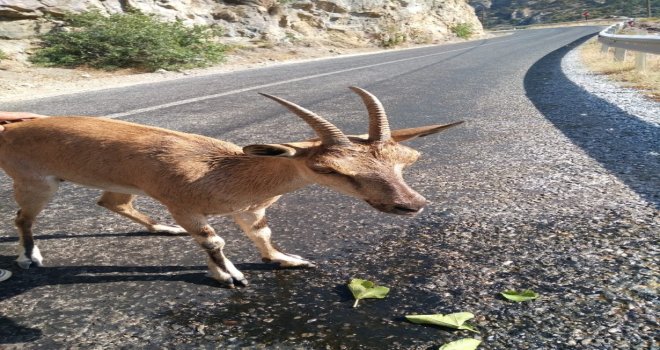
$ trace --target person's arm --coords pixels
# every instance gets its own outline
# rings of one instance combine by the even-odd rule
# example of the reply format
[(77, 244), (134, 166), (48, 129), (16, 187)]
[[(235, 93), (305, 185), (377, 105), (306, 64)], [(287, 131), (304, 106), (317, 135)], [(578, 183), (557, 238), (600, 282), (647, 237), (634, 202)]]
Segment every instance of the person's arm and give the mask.
[(25, 112), (12, 112), (0, 111), (0, 132), (4, 130), (3, 124), (7, 124), (17, 122), (34, 119), (39, 118), (44, 118), (48, 116), (31, 113)]

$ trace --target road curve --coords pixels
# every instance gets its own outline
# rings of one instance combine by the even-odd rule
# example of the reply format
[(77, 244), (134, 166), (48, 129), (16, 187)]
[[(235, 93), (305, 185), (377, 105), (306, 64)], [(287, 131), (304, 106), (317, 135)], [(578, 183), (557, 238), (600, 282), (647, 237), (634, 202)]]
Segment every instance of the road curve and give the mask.
[[(226, 291), (205, 277), (204, 256), (189, 237), (153, 235), (94, 204), (99, 192), (65, 184), (35, 226), (46, 267), (21, 272), (13, 263), (16, 238), (11, 224), (16, 208), (11, 199), (11, 180), (0, 176), (0, 216), (6, 223), (0, 231), (0, 268), (10, 268), (16, 275), (0, 286), (0, 346), (35, 348), (159, 348), (428, 349), (464, 337), (480, 337), (483, 349), (593, 349), (650, 348), (654, 346), (657, 257), (660, 137), (656, 128), (585, 92), (565, 77), (560, 68), (561, 58), (580, 42), (598, 32), (597, 26), (522, 31), (494, 39), (262, 68), (12, 103), (1, 108), (56, 115), (96, 115), (218, 137), (241, 145), (299, 140), (311, 136), (308, 126), (256, 92), (271, 93), (296, 102), (326, 117), (348, 133), (366, 132), (366, 115), (358, 97), (346, 88), (354, 84), (372, 92), (383, 101), (393, 128), (466, 120), (461, 127), (409, 143), (424, 153), (421, 161), (407, 172), (408, 183), (433, 202), (423, 214), (412, 219), (379, 214), (362, 203), (314, 185), (284, 197), (268, 213), (275, 241), (289, 252), (310, 258), (320, 266), (314, 270), (277, 270), (259, 263), (256, 251), (228, 218), (214, 218), (211, 223), (227, 241), (226, 252), (252, 283), (246, 288)], [(410, 324), (402, 318), (407, 314), (448, 313), (472, 311), (479, 334)], [(354, 277), (370, 279), (393, 289), (386, 299), (364, 301), (354, 310), (344, 283)], [(505, 289), (528, 289), (541, 293), (541, 300), (516, 305), (498, 296)], [(136, 205), (156, 218), (172, 222), (161, 205), (142, 198)]]

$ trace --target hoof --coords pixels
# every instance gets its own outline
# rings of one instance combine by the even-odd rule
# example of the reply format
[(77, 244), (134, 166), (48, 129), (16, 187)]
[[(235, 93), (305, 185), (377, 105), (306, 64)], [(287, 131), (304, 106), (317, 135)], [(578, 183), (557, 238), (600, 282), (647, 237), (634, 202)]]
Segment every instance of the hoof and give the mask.
[(314, 268), (318, 267), (312, 262), (307, 260), (302, 259), (288, 260), (277, 260), (265, 258), (262, 258), (262, 262), (269, 264), (275, 265), (281, 268)]
[(23, 247), (19, 247), (19, 255), (16, 260), (18, 265), (23, 269), (28, 269), (33, 264), (38, 267), (43, 266), (43, 258), (38, 247), (36, 245), (32, 248), (31, 257), (27, 256)]
[(235, 287), (234, 281), (237, 281), (233, 278), (231, 277), (225, 278), (227, 279), (214, 276), (212, 273), (207, 271), (206, 276), (215, 280), (223, 287), (231, 289), (234, 289)]
[(19, 258), (16, 261), (20, 268), (28, 270), (33, 262), (29, 259), (23, 260)]
[(230, 278), (226, 280), (218, 280), (219, 283), (224, 287), (230, 289), (235, 289), (234, 281), (233, 278)]
[(249, 283), (248, 283), (247, 279), (244, 278), (240, 280), (234, 279), (233, 280), (235, 285), (242, 287), (247, 287)]

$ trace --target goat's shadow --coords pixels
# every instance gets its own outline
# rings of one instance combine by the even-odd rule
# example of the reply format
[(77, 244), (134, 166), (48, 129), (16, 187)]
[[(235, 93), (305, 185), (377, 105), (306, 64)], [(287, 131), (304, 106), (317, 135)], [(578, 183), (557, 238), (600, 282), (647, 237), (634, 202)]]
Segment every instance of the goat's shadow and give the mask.
[(561, 62), (565, 55), (592, 36), (588, 35), (545, 56), (530, 68), (524, 78), (524, 86), (528, 97), (539, 111), (568, 138), (645, 200), (660, 209), (660, 127), (628, 113), (617, 106), (593, 95), (571, 81), (562, 71)]
[[(115, 237), (165, 237), (188, 236), (188, 233), (177, 234), (141, 231), (136, 231), (134, 232), (110, 233), (98, 233), (76, 234), (70, 234), (58, 233), (39, 235), (34, 235), (34, 239), (37, 241), (58, 239), (75, 238), (92, 238)], [(0, 243), (17, 242), (19, 241), (18, 236), (0, 236)]]
[(0, 344), (9, 344), (27, 342), (33, 341), (40, 338), (43, 332), (40, 329), (27, 327), (19, 324), (8, 318), (0, 314)]
[[(14, 275), (9, 279), (0, 283), (0, 301), (5, 300), (43, 286), (56, 285), (123, 282), (132, 281), (153, 281), (157, 280), (178, 281), (210, 286), (218, 286), (215, 281), (205, 276), (206, 266), (88, 266), (40, 267), (23, 270), (18, 267), (15, 262), (15, 256), (0, 256), (0, 266), (11, 271)], [(28, 342), (41, 338), (43, 332), (39, 329), (25, 326), (18, 323), (10, 318), (0, 314), (0, 344), (8, 344)], [(53, 239), (58, 237), (48, 237)]]
[[(95, 265), (73, 266), (54, 266), (32, 267), (28, 270), (21, 270), (15, 262), (16, 256), (0, 255), (0, 266), (11, 271), (14, 275), (9, 279), (0, 283), (0, 301), (5, 300), (43, 286), (110, 283), (119, 282), (156, 281), (183, 282), (215, 288), (223, 288), (218, 282), (207, 276), (207, 266), (203, 265), (187, 266), (101, 266)], [(0, 344), (9, 344), (33, 341), (40, 338), (43, 332), (39, 329), (25, 326), (18, 323), (12, 319), (0, 314)], [(59, 239), (89, 237), (129, 237), (154, 236), (151, 232), (127, 232), (125, 233), (97, 233), (81, 235), (42, 235), (35, 237), (40, 240), (49, 239)], [(278, 265), (266, 263), (239, 263), (235, 266), (242, 271), (271, 271), (283, 269)], [(15, 237), (0, 237), (0, 242), (13, 242), (19, 240)], [(162, 236), (172, 236), (167, 233)]]
[[(203, 265), (189, 266), (106, 266), (88, 265), (78, 266), (32, 267), (28, 270), (23, 270), (16, 266), (15, 256), (0, 256), (0, 265), (13, 272), (13, 276), (0, 285), (0, 301), (4, 300), (41, 286), (77, 284), (88, 284), (143, 281), (177, 281), (212, 287), (223, 288), (218, 282), (207, 276), (207, 266)], [(268, 271), (285, 270), (277, 264), (261, 263), (238, 263), (234, 265), (241, 271)]]

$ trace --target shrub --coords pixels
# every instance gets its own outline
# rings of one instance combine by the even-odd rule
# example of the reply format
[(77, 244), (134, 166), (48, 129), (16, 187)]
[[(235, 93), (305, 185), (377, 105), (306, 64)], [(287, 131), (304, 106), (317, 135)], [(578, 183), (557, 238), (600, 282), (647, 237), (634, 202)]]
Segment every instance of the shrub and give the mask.
[(471, 37), (473, 33), (473, 29), (470, 24), (465, 23), (461, 23), (452, 27), (451, 30), (454, 34), (460, 38), (467, 39)]
[(0, 60), (3, 60), (8, 58), (8, 57), (4, 52), (0, 50)]
[(431, 31), (422, 29), (420, 28), (410, 28), (408, 36), (411, 41), (416, 44), (429, 44), (433, 42), (433, 35)]
[(380, 46), (385, 48), (389, 48), (394, 47), (403, 43), (406, 42), (407, 38), (406, 34), (400, 30), (395, 26), (387, 26), (384, 30), (376, 35), (378, 41)]
[(87, 66), (109, 70), (129, 67), (147, 71), (153, 71), (159, 69), (175, 69), (206, 66), (223, 60), (225, 47), (211, 40), (220, 35), (219, 29), (206, 26), (187, 27), (179, 21), (173, 22), (161, 22), (153, 16), (134, 11), (123, 14), (114, 14), (107, 17), (96, 11), (78, 14), (67, 14), (64, 18), (64, 23), (68, 30), (55, 31), (41, 36), (42, 42), (41, 48), (31, 58), (32, 62), (48, 66), (64, 66), (68, 67)]

